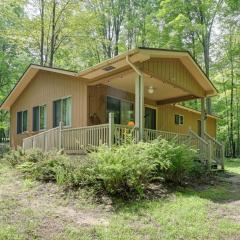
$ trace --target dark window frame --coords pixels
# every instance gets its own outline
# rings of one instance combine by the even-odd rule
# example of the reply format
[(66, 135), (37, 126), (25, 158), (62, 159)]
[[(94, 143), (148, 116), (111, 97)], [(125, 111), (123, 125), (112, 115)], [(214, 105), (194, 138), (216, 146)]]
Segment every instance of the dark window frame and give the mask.
[[(41, 104), (43, 105), (34, 106), (33, 109), (32, 113), (33, 115), (32, 122), (33, 120), (32, 129), (34, 131), (43, 131), (47, 129), (47, 104)], [(45, 117), (43, 121), (44, 121), (43, 124), (44, 127), (42, 127), (41, 116), (41, 108), (45, 109), (44, 110), (44, 115)], [(38, 117), (37, 122), (35, 118), (36, 115), (34, 114), (37, 114), (37, 119)], [(34, 111), (37, 110), (36, 112)]]
[(28, 126), (28, 110), (24, 110), (22, 111), (18, 111), (17, 114), (17, 134), (21, 134), (27, 132)]
[[(57, 127), (59, 126), (59, 122), (62, 122), (63, 123), (63, 127), (66, 127), (67, 128), (72, 126), (72, 112), (73, 114), (72, 107), (72, 96), (68, 96), (66, 97), (60, 98), (53, 101), (53, 113), (52, 111), (53, 116), (52, 121), (53, 119), (53, 127)], [(70, 99), (70, 113), (69, 124), (67, 124), (64, 122), (63, 121), (63, 101), (69, 99)], [(54, 104), (58, 102), (60, 102), (60, 117), (59, 121), (56, 120), (56, 116), (55, 113), (56, 109)], [(66, 112), (67, 114), (67, 109)]]
[(121, 123), (122, 117), (122, 104), (123, 102), (128, 103), (132, 105), (133, 113), (134, 111), (134, 102), (124, 99), (116, 97), (109, 95), (107, 95), (106, 98), (106, 117), (108, 122), (108, 113), (109, 115), (108, 106), (108, 99), (110, 99), (110, 98), (114, 100), (119, 102), (119, 112), (118, 116), (114, 115), (114, 122), (118, 124), (122, 124), (124, 123)]

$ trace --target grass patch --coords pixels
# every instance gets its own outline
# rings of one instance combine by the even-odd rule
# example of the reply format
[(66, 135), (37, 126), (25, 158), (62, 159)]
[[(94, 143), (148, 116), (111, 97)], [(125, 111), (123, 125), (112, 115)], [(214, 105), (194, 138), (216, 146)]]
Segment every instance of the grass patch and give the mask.
[(238, 158), (236, 159), (226, 159), (225, 162), (225, 167), (226, 171), (228, 171), (232, 173), (239, 174), (240, 174), (240, 159)]
[(102, 240), (139, 239), (162, 239), (166, 240), (181, 239), (189, 240), (192, 239), (212, 239), (229, 239), (236, 236), (240, 233), (240, 224), (234, 223), (233, 221), (225, 219), (216, 219), (216, 217), (209, 214), (209, 205), (213, 204), (210, 200), (202, 198), (196, 194), (194, 195), (187, 193), (178, 192), (170, 198), (154, 201), (143, 201), (136, 203), (128, 204), (119, 209), (110, 220), (110, 224), (106, 227), (101, 226), (78, 229), (70, 228), (66, 229), (63, 235), (59, 236), (59, 240), (63, 236), (69, 239), (80, 239), (89, 240), (98, 239)]
[(0, 226), (0, 240), (25, 240), (24, 236), (20, 233), (19, 233), (17, 228), (12, 226)]
[[(157, 239), (170, 240), (180, 239), (189, 240), (196, 239), (200, 240), (237, 239), (240, 234), (240, 223), (236, 220), (230, 220), (231, 212), (237, 211), (238, 206), (230, 203), (240, 199), (240, 190), (233, 188), (232, 183), (220, 182), (216, 182), (214, 186), (201, 186), (195, 189), (183, 188), (167, 195), (165, 198), (152, 200), (133, 200), (129, 202), (119, 199), (114, 205), (115, 211), (108, 215), (106, 223), (97, 225), (85, 224), (76, 226), (76, 222), (68, 221), (68, 224), (62, 224), (62, 229), (57, 229), (59, 232), (54, 233), (52, 239), (89, 240), (120, 240), (131, 239), (135, 240), (146, 239), (153, 240)], [(11, 239), (39, 239), (39, 232), (45, 231), (41, 227), (41, 209), (34, 208), (23, 206), (18, 201), (18, 191), (11, 197), (11, 193), (7, 192), (7, 196), (0, 200), (0, 240)], [(98, 203), (92, 204), (94, 192), (80, 189), (76, 191), (68, 191), (60, 198), (58, 194), (55, 197), (56, 206), (63, 206), (67, 207), (69, 203), (68, 198), (75, 202), (74, 209), (81, 214), (83, 213), (82, 208), (87, 213), (98, 207)], [(31, 179), (24, 179), (18, 176), (17, 180), (20, 187), (19, 194), (26, 193), (30, 187), (35, 194), (27, 197), (34, 201), (37, 197), (35, 189), (37, 189), (38, 182)], [(0, 190), (2, 183), (3, 189), (8, 181), (14, 181), (13, 174), (16, 170), (0, 164), (0, 180), (3, 173), (4, 177), (4, 183), (0, 181)], [(240, 165), (239, 160), (227, 160), (226, 165), (227, 171), (235, 174), (236, 178), (240, 172)], [(50, 218), (56, 215), (53, 208), (49, 209), (45, 217)], [(72, 216), (64, 216), (69, 218), (70, 221)], [(57, 222), (62, 221), (59, 217)], [(222, 216), (221, 211), (225, 212)], [(45, 201), (43, 197), (41, 201)]]

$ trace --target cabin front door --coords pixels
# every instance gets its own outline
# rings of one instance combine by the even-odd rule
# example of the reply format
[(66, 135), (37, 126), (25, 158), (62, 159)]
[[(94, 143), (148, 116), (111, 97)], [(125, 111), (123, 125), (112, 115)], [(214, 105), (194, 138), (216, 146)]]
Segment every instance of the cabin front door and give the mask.
[(156, 109), (147, 107), (145, 107), (145, 128), (152, 129), (154, 129), (155, 131), (156, 127)]

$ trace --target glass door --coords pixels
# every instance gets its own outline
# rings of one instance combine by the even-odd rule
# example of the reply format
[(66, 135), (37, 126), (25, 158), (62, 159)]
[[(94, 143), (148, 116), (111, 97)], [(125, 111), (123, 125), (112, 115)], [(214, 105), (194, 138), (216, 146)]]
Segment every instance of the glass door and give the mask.
[(145, 128), (152, 129), (154, 129), (155, 131), (156, 127), (156, 109), (151, 108), (147, 107), (145, 107)]

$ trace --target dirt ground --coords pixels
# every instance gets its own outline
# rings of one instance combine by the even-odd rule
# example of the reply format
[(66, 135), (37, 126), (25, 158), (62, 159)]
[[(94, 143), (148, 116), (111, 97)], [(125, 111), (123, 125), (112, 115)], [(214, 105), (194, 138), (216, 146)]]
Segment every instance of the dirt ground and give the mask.
[[(109, 225), (108, 219), (110, 215), (108, 204), (95, 206), (96, 205), (90, 203), (92, 199), (89, 199), (90, 202), (86, 203), (86, 196), (73, 196), (67, 193), (60, 187), (52, 183), (38, 183), (27, 180), (23, 180), (23, 178), (19, 172), (13, 169), (8, 169), (5, 173), (1, 173), (0, 184), (1, 182), (0, 191), (0, 208), (2, 211), (0, 214), (0, 223), (2, 222), (17, 223), (22, 222), (24, 227), (32, 222), (37, 223), (37, 232), (35, 232), (35, 226), (32, 226), (35, 235), (43, 239), (51, 239), (62, 232), (66, 225), (78, 228), (79, 227), (95, 225)], [(7, 205), (10, 209), (5, 209)]]
[[(2, 228), (12, 226), (18, 226), (17, 229), (21, 231), (26, 238), (22, 239), (60, 239), (56, 237), (64, 233), (66, 227), (71, 227), (76, 229), (100, 226), (108, 227), (111, 223), (111, 219), (115, 213), (112, 204), (111, 199), (106, 197), (103, 199), (103, 203), (97, 203), (92, 197), (92, 193), (86, 190), (82, 190), (75, 192), (71, 191), (67, 192), (62, 188), (52, 183), (41, 183), (32, 181), (24, 178), (18, 170), (10, 168), (2, 168), (0, 171), (0, 225)], [(231, 172), (220, 175), (218, 179), (220, 186), (213, 187), (217, 192), (202, 195), (201, 198), (211, 199), (211, 215), (216, 213), (216, 218), (221, 218), (228, 219), (236, 224), (240, 224), (240, 174)], [(236, 236), (230, 239), (240, 239), (240, 237)], [(221, 191), (221, 183), (225, 187)], [(1, 227), (0, 230), (0, 240), (4, 240), (1, 237)], [(148, 240), (153, 238), (144, 238)], [(75, 239), (82, 239), (81, 237)]]

